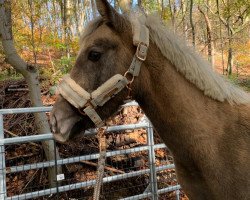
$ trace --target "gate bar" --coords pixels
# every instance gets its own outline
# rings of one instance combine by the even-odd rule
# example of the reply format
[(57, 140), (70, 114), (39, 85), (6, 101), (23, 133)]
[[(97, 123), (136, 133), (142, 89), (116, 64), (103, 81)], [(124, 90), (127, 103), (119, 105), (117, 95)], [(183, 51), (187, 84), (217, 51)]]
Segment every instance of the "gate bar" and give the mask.
[[(45, 134), (28, 136), (14, 137), (10, 138), (6, 138), (2, 140), (0, 140), (0, 145), (9, 145), (19, 143), (35, 142), (36, 141), (50, 140), (54, 139), (52, 133), (47, 133)], [(114, 132), (126, 130), (135, 129), (145, 128), (149, 125), (146, 123), (141, 123), (137, 124), (122, 125), (116, 126), (111, 126), (107, 128), (106, 132)], [(86, 131), (84, 134), (85, 136), (92, 135), (97, 133), (97, 130), (94, 129), (93, 131)]]
[[(5, 160), (5, 150), (4, 145), (0, 144), (0, 199), (5, 199), (6, 195), (7, 197), (6, 181)], [(4, 115), (0, 114), (0, 143), (4, 138), (3, 121), (3, 116)]]
[(154, 149), (153, 130), (152, 125), (149, 121), (147, 131), (147, 137), (149, 149), (148, 154), (149, 158), (150, 176), (150, 180), (152, 196), (152, 200), (156, 200), (158, 199), (158, 195), (157, 193), (158, 189), (157, 184), (157, 179), (155, 161), (155, 153)]
[(150, 192), (145, 193), (141, 194), (128, 197), (120, 199), (118, 200), (136, 200), (143, 199), (149, 197), (153, 196), (152, 195), (152, 193)]
[[(52, 167), (55, 165), (55, 161), (54, 160), (50, 160), (52, 161), (41, 162), (33, 164), (29, 164), (17, 166), (13, 166), (6, 169), (7, 173), (14, 173), (28, 170), (37, 169), (41, 168)], [(99, 157), (99, 153), (95, 154), (93, 154), (81, 156), (66, 158), (57, 160), (57, 165), (61, 165), (75, 163), (77, 162), (91, 160), (100, 158)], [(147, 150), (148, 150), (148, 146), (144, 146), (140, 147), (137, 147), (129, 149), (119, 150), (108, 152), (107, 153), (107, 157), (115, 156), (117, 155), (133, 153), (142, 151)]]
[[(28, 193), (14, 196), (6, 198), (8, 199), (6, 200), (23, 200), (48, 195), (57, 193), (57, 188), (55, 187), (53, 188), (48, 189), (32, 192)], [(103, 178), (103, 183), (113, 182), (116, 181), (133, 177), (141, 175), (150, 173), (150, 169), (145, 169), (137, 171), (116, 175)], [(96, 180), (91, 180), (89, 181), (88, 181), (72, 184), (58, 187), (58, 191), (60, 192), (64, 192), (69, 191), (75, 189), (79, 189), (83, 187), (95, 186)], [(174, 167), (174, 165), (172, 163), (171, 165), (167, 165), (158, 167), (156, 167), (156, 171), (160, 171), (168, 169), (173, 169)]]
[(47, 107), (36, 107), (20, 108), (16, 108), (10, 109), (12, 108), (4, 109), (0, 109), (0, 114), (14, 114), (29, 113), (45, 112), (50, 112), (52, 108), (51, 106)]
[(169, 186), (169, 187), (158, 190), (158, 194), (161, 194), (173, 191), (181, 189), (181, 186), (179, 185), (175, 185), (173, 186)]
[[(28, 113), (45, 112), (49, 112), (51, 111), (53, 107), (51, 106), (39, 106), (41, 107), (36, 107), (20, 108), (14, 108), (0, 109), (0, 114), (15, 114)], [(122, 107), (133, 106), (139, 106), (137, 105), (139, 104), (134, 101), (127, 103), (123, 105), (122, 106)]]
[[(14, 173), (28, 170), (44, 168), (48, 167), (52, 167), (55, 165), (55, 161), (53, 160), (50, 161), (40, 162), (39, 163), (22, 165), (18, 166), (12, 166), (7, 168), (7, 173)], [(99, 158), (99, 153), (97, 154), (93, 154), (81, 156), (66, 158), (57, 160), (57, 165), (61, 165), (74, 163), (82, 161), (97, 159)], [(109, 157), (124, 154), (128, 154), (146, 150), (150, 147), (146, 146), (142, 146), (140, 147), (136, 147), (128, 149), (125, 149), (107, 152), (107, 157)], [(163, 148), (165, 144), (156, 144), (158, 145), (154, 145), (154, 147), (155, 149), (159, 148)]]
[[(128, 197), (120, 199), (118, 200), (136, 200), (143, 199), (152, 195), (152, 193), (144, 193), (146, 194), (141, 194)], [(166, 188), (161, 189), (157, 191), (159, 193), (157, 194), (167, 193), (165, 192), (179, 191), (178, 188), (180, 188), (180, 185), (176, 185), (174, 186), (170, 186)]]

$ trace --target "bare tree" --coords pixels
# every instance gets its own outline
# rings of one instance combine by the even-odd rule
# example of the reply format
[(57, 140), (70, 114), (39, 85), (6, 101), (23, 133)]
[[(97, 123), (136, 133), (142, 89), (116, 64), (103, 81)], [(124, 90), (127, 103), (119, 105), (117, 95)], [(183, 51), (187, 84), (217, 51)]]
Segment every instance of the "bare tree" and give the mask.
[(188, 40), (188, 28), (186, 16), (187, 14), (187, 4), (186, 0), (181, 0), (180, 2), (181, 4), (181, 9), (180, 7), (181, 11), (182, 18), (180, 24), (177, 26), (182, 25), (182, 30), (184, 34), (185, 40)]
[(67, 57), (70, 57), (70, 51), (69, 47), (70, 37), (70, 28), (69, 24), (70, 8), (69, 8), (71, 4), (70, 5), (70, 0), (61, 0), (60, 3), (61, 16), (62, 26), (62, 39), (65, 45), (65, 50)]
[(171, 19), (173, 30), (176, 31), (176, 19), (177, 11), (176, 4), (175, 0), (174, 0), (172, 4), (171, 0), (169, 0), (169, 8), (171, 16)]
[[(221, 43), (220, 41), (221, 46), (220, 44), (221, 48), (221, 56), (222, 62), (223, 74), (224, 76), (225, 70), (224, 57), (223, 42), (224, 44), (223, 40), (224, 42), (222, 35), (222, 23), (220, 19), (219, 24), (219, 28), (220, 32), (219, 30), (220, 34), (219, 32), (220, 38)], [(219, 18), (220, 18), (220, 14), (221, 16), (220, 11), (219, 0), (216, 0), (217, 13), (218, 17)]]
[(37, 54), (35, 45), (34, 32), (34, 28), (35, 24), (34, 19), (34, 5), (32, 0), (28, 0), (28, 2), (30, 13), (30, 18), (31, 34), (31, 43), (33, 52), (34, 62), (35, 67), (37, 64)]
[[(212, 27), (211, 22), (208, 16), (208, 9), (206, 13), (204, 10), (200, 7), (202, 6), (198, 6), (198, 10), (200, 11), (204, 18), (206, 23), (207, 35), (207, 39), (208, 59), (211, 63), (213, 67), (214, 65), (214, 47), (212, 35)], [(207, 3), (209, 3), (209, 0), (207, 0)]]
[(233, 57), (234, 51), (232, 45), (233, 40), (235, 35), (250, 25), (250, 17), (249, 19), (250, 11), (250, 6), (249, 4), (245, 5), (247, 3), (245, 2), (240, 2), (242, 3), (241, 5), (239, 1), (237, 5), (237, 2), (233, 5), (231, 1), (229, 1), (223, 2), (226, 12), (224, 12), (224, 16), (220, 11), (219, 6), (219, 2), (218, 0), (216, 1), (217, 7), (217, 13), (213, 12), (213, 10), (207, 5), (206, 5), (209, 10), (213, 15), (218, 16), (221, 23), (225, 26), (227, 31), (228, 49), (228, 55), (227, 70), (227, 74), (230, 75), (232, 74), (233, 62)]
[[(41, 95), (38, 78), (38, 74), (36, 68), (33, 66), (28, 64), (18, 55), (14, 45), (13, 37), (12, 32), (11, 7), (11, 0), (0, 0), (0, 34), (2, 41), (3, 49), (6, 56), (6, 60), (19, 72), (23, 75), (28, 84), (30, 93), (30, 97), (32, 106), (42, 106)], [(35, 113), (35, 124), (38, 130), (37, 130), (39, 134), (49, 133), (50, 131), (49, 125), (47, 119), (46, 113)], [(48, 160), (55, 160), (54, 149), (54, 145), (53, 141), (47, 141), (42, 143), (45, 154)], [(49, 178), (51, 186), (55, 186), (56, 174), (55, 168), (50, 168), (52, 169), (48, 169), (49, 173)], [(59, 156), (58, 152), (57, 154), (58, 158)]]
[(189, 12), (190, 16), (190, 23), (192, 31), (192, 43), (195, 48), (195, 29), (193, 19), (193, 0), (190, 0), (190, 14)]
[(91, 5), (94, 19), (95, 18), (97, 17), (97, 10), (95, 0), (91, 0)]

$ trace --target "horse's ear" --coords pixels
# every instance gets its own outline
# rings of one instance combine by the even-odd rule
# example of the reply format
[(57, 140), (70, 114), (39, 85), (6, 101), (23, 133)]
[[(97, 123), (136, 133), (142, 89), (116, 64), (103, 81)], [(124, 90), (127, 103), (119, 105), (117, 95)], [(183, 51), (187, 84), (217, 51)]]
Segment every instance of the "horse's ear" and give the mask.
[(116, 30), (116, 31), (120, 32), (124, 31), (125, 23), (125, 19), (109, 4), (107, 0), (96, 0), (96, 4), (98, 12), (99, 12), (102, 17), (106, 22), (111, 23), (111, 24)]

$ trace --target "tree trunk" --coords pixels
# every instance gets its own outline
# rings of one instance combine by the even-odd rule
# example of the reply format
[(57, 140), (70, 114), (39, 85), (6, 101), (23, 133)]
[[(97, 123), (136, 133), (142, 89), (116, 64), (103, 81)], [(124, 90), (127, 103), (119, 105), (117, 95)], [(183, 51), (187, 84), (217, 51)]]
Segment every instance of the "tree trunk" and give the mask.
[(232, 47), (229, 47), (228, 52), (228, 59), (227, 70), (228, 76), (232, 75), (233, 61), (233, 51)]
[(91, 0), (91, 4), (93, 16), (95, 19), (97, 16), (97, 10), (95, 0)]
[(193, 20), (193, 0), (190, 0), (190, 23), (192, 31), (192, 43), (195, 48), (195, 30)]
[(65, 28), (64, 26), (65, 32), (65, 37), (64, 41), (65, 40), (66, 51), (66, 55), (69, 59), (70, 57), (70, 14), (71, 4), (70, 0), (64, 0), (64, 22)]
[(172, 26), (175, 33), (176, 29), (176, 4), (175, 0), (173, 2), (173, 7), (171, 4), (171, 0), (169, 0), (169, 6), (171, 17)]
[(142, 0), (138, 0), (137, 3), (138, 6), (141, 10), (142, 8)]
[(84, 3), (80, 1), (74, 1), (73, 10), (74, 13), (73, 13), (75, 21), (76, 29), (77, 34), (80, 39), (80, 37), (83, 29), (83, 25), (85, 21), (87, 13), (84, 9), (85, 9), (89, 2), (88, 1), (84, 1)]
[(228, 41), (229, 45), (228, 52), (228, 57), (227, 70), (227, 74), (228, 76), (232, 75), (233, 61), (233, 56), (232, 41), (232, 36), (233, 34), (231, 30), (230, 29), (230, 23), (228, 18), (227, 22), (228, 34)]
[(185, 0), (181, 0), (181, 7), (182, 19), (183, 17), (182, 22), (182, 26), (184, 35), (186, 42), (188, 39), (188, 29), (187, 25), (186, 14), (187, 8)]
[(69, 44), (69, 31), (68, 14), (69, 0), (61, 0), (60, 3), (61, 14), (62, 30), (62, 40), (65, 45), (65, 52), (67, 57), (70, 57)]
[(81, 35), (79, 27), (79, 23), (78, 14), (79, 8), (78, 10), (79, 3), (76, 1), (74, 1), (74, 7), (73, 12), (74, 10), (74, 16), (76, 28), (76, 32), (78, 37), (82, 36)]
[[(36, 68), (28, 64), (18, 55), (14, 46), (12, 32), (11, 9), (11, 5), (10, 0), (4, 1), (5, 0), (0, 0), (0, 34), (2, 38), (2, 43), (5, 55), (6, 55), (6, 60), (19, 72), (23, 75), (25, 79), (28, 84), (32, 106), (42, 106), (41, 95), (38, 78), (38, 74)], [(50, 131), (49, 125), (47, 119), (46, 113), (35, 113), (35, 125), (39, 134), (49, 133)], [(53, 141), (47, 141), (42, 143), (43, 147), (47, 160), (55, 160), (54, 153), (54, 145)], [(48, 171), (49, 175), (50, 185), (54, 187), (56, 182), (55, 183), (56, 177), (56, 168), (49, 168)], [(58, 153), (56, 150), (57, 158), (60, 158)], [(62, 171), (59, 167), (57, 171)]]
[(34, 25), (35, 27), (34, 18), (34, 9), (33, 2), (32, 0), (28, 0), (28, 3), (30, 11), (30, 18), (31, 34), (31, 41), (33, 54), (34, 60), (34, 64), (36, 68), (37, 62), (37, 55), (35, 42), (34, 35), (35, 34), (34, 31)]
[(61, 18), (61, 39), (62, 43), (65, 37), (65, 32), (64, 25), (65, 27), (64, 20), (64, 5), (63, 0), (59, 1), (60, 6)]
[[(56, 16), (52, 16), (55, 15), (56, 15), (56, 4), (55, 0), (53, 0), (52, 3), (52, 7), (53, 11), (51, 15), (51, 19), (52, 17), (51, 21), (53, 25), (52, 24), (54, 32), (54, 34), (53, 32), (54, 38), (58, 30)], [(47, 2), (47, 7), (49, 11), (49, 6), (50, 6)]]
[(207, 38), (208, 54), (208, 59), (211, 63), (213, 68), (214, 66), (214, 46), (212, 36), (212, 28), (210, 20), (207, 13), (206, 13), (202, 10), (200, 6), (198, 6), (199, 11), (201, 12), (204, 17), (206, 24), (207, 34)]
[[(221, 56), (222, 62), (223, 76), (225, 73), (224, 54), (223, 45), (224, 43), (222, 35), (222, 24), (221, 19), (219, 23), (220, 35), (221, 45), (220, 43), (221, 49)], [(216, 4), (218, 17), (220, 20), (220, 13), (219, 0), (216, 0)]]

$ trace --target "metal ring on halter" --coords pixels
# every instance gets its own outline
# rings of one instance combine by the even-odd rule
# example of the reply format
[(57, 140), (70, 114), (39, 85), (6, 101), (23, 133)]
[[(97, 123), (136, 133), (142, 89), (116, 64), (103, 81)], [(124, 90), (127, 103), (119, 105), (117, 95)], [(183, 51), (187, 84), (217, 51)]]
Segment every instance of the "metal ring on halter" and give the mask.
[[(127, 84), (132, 84), (134, 80), (134, 78), (135, 78), (131, 72), (127, 71), (126, 71), (124, 75), (124, 77), (126, 77), (129, 83)], [(129, 79), (129, 74), (131, 76)], [(132, 78), (131, 79), (131, 77), (132, 77)]]
[(86, 116), (86, 113), (84, 111), (85, 107), (81, 108), (79, 108), (78, 111), (81, 115)]
[(83, 107), (79, 108), (78, 109), (79, 113), (85, 116), (87, 115), (84, 110), (86, 108), (89, 106), (91, 106), (93, 109), (94, 107), (89, 100)]

